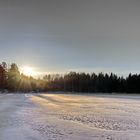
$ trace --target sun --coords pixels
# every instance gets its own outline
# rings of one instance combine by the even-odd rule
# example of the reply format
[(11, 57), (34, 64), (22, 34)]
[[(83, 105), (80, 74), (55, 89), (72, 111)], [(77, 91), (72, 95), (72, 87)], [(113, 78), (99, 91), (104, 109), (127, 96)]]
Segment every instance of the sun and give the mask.
[(26, 75), (29, 76), (33, 76), (34, 74), (33, 68), (28, 66), (25, 66), (21, 68), (21, 72)]

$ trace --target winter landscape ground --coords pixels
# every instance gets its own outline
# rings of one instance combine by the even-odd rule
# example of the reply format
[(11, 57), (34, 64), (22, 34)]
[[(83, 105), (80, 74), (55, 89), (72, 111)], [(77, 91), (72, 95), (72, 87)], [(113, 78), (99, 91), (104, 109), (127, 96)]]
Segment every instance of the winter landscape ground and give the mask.
[(0, 94), (0, 140), (140, 140), (140, 95), (111, 95), (95, 94), (91, 95), (87, 94), (83, 95), (77, 94), (78, 95), (68, 94), (47, 94)]

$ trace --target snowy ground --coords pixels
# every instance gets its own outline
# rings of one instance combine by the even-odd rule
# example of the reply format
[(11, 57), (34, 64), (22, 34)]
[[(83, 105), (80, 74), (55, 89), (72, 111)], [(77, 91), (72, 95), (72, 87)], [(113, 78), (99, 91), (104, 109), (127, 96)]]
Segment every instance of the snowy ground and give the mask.
[(103, 95), (83, 95), (45, 94), (38, 94), (34, 95), (30, 94), (8, 94), (2, 95), (1, 93), (0, 98), (0, 140), (63, 140), (140, 140), (140, 95)]

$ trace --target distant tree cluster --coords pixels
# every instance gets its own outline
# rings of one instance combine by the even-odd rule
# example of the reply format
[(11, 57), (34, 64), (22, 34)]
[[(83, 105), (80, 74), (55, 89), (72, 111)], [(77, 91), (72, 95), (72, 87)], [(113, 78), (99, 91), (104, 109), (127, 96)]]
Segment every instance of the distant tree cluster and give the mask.
[(45, 82), (43, 80), (37, 79), (32, 78), (34, 77), (29, 77), (21, 73), (20, 72), (18, 67), (15, 63), (11, 64), (10, 68), (7, 68), (7, 67), (6, 63), (2, 63), (0, 66), (0, 87), (1, 91), (5, 91), (6, 90), (12, 92), (10, 91), (15, 92), (26, 92), (35, 91), (33, 92), (43, 91), (45, 88)]
[(114, 92), (125, 93), (140, 93), (140, 75), (135, 74), (133, 75), (131, 74), (127, 77), (126, 78), (117, 76), (117, 75), (112, 73), (110, 74), (104, 73), (106, 74), (101, 73), (97, 74), (93, 73), (91, 74), (71, 72), (67, 74), (63, 76), (64, 75), (55, 74), (57, 75), (46, 75), (44, 78), (44, 79), (47, 83), (47, 88), (48, 90), (59, 91), (78, 92), (86, 92), (93, 93), (97, 92), (110, 93)]
[(6, 91), (13, 92), (35, 92), (54, 91), (75, 92), (85, 92), (92, 93), (99, 92), (110, 93), (114, 92), (123, 93), (140, 93), (140, 74), (129, 74), (126, 78), (117, 76), (116, 74), (110, 73), (111, 74), (104, 73), (106, 74), (101, 73), (97, 74), (93, 73), (89, 74), (90, 73), (81, 73), (71, 72), (67, 74), (63, 75), (58, 74), (52, 75), (49, 74), (44, 76), (43, 79), (36, 79), (32, 77), (27, 76), (21, 73), (20, 72), (18, 67), (14, 62), (8, 69), (5, 62), (3, 62), (0, 66), (0, 90), (3, 91), (8, 90)]

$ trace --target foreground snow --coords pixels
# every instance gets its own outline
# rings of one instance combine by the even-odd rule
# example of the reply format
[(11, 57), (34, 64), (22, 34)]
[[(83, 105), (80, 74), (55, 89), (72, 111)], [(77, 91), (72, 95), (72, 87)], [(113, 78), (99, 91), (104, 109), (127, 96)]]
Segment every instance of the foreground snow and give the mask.
[(97, 95), (80, 95), (48, 94), (38, 94), (34, 95), (28, 94), (17, 95), (12, 94), (0, 95), (0, 140), (56, 140), (140, 140), (140, 96), (138, 95), (133, 96), (129, 95)]

